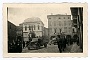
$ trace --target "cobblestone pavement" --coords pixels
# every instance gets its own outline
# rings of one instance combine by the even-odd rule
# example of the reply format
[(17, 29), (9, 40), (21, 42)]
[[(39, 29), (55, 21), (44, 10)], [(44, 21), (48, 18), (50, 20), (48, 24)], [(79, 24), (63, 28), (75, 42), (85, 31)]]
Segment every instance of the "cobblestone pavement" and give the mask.
[(59, 53), (59, 51), (57, 45), (48, 45), (47, 48), (41, 47), (41, 49), (35, 50), (28, 50), (28, 48), (23, 49), (22, 53)]
[[(28, 48), (24, 48), (22, 52), (23, 53), (59, 53), (58, 46), (56, 45), (51, 44), (53, 45), (48, 45), (47, 48), (41, 47), (42, 48), (37, 50), (31, 49), (33, 50), (28, 50)], [(71, 44), (70, 46), (66, 46), (66, 47), (62, 53), (70, 53), (72, 46)], [(81, 49), (78, 49), (74, 52), (72, 53), (77, 53), (81, 52)], [(79, 48), (77, 47), (79, 46), (75, 47), (73, 51), (77, 48)]]

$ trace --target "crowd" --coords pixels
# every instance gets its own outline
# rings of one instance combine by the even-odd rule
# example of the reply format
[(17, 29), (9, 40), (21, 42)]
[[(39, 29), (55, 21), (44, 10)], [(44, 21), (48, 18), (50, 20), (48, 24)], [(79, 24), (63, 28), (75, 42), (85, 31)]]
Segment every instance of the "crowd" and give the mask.
[(8, 40), (8, 53), (21, 53), (22, 51), (22, 37), (20, 36), (18, 36), (16, 40), (11, 40), (13, 41)]
[[(54, 37), (56, 38), (53, 38), (53, 39), (57, 38), (56, 39), (58, 47), (58, 48), (61, 54), (64, 50), (65, 52), (66, 46), (71, 46), (77, 44), (75, 45), (79, 46), (79, 39), (78, 35), (75, 34), (73, 37), (71, 35), (59, 34)], [(72, 51), (72, 48), (71, 49)]]

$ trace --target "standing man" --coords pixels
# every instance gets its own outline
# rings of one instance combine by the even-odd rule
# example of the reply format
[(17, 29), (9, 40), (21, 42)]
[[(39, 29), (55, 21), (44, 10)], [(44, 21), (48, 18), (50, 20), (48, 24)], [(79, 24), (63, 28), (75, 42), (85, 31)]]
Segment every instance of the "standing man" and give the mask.
[(60, 37), (61, 36), (57, 35), (56, 39), (57, 41), (58, 47), (60, 54), (62, 52), (61, 48), (61, 44)]
[(62, 41), (63, 43), (62, 38), (62, 36), (61, 35), (57, 35), (57, 38), (56, 38), (59, 50), (60, 54), (62, 52), (62, 48), (63, 46)]
[(16, 46), (16, 52), (21, 53), (22, 51), (22, 37), (20, 36), (17, 37)]
[(25, 41), (23, 41), (23, 49), (25, 46)]
[(63, 52), (66, 47), (66, 43), (65, 34), (62, 33), (60, 37), (61, 49)]
[(32, 38), (31, 34), (29, 32), (29, 41), (27, 43), (27, 48), (30, 43), (31, 45)]

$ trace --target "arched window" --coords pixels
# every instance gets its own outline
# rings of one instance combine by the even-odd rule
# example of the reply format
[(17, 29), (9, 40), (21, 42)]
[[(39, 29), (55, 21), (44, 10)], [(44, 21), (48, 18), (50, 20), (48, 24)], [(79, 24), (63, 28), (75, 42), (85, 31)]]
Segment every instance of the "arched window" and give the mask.
[(29, 30), (31, 30), (31, 26), (29, 26)]
[(25, 26), (25, 32), (27, 30), (27, 26)]
[(40, 28), (38, 24), (38, 26), (38, 31)]
[(35, 24), (34, 26), (34, 31), (35, 29)]
[(32, 32), (33, 30), (33, 24), (32, 26)]

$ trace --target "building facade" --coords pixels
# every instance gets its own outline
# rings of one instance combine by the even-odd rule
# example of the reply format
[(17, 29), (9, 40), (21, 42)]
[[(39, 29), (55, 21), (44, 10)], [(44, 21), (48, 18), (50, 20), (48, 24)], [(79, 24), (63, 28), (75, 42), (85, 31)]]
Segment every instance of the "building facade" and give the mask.
[(36, 33), (35, 34), (35, 37), (39, 37), (43, 36), (44, 32), (44, 25), (42, 21), (39, 19), (41, 18), (35, 17), (31, 18), (29, 18), (25, 19), (23, 23), (19, 25), (22, 25), (23, 27), (23, 37), (24, 41), (28, 41), (29, 40), (28, 37), (29, 37), (28, 34), (32, 32)]
[(17, 30), (16, 28), (17, 32), (16, 30), (17, 36), (21, 36), (22, 38), (23, 34), (23, 29), (21, 25), (17, 26)]
[(9, 21), (8, 22), (8, 41), (12, 43), (12, 42), (16, 40), (16, 27), (17, 29), (16, 25), (15, 25)]
[(73, 32), (74, 30), (73, 34), (77, 34), (79, 37), (79, 44), (83, 50), (83, 7), (71, 7), (71, 9), (70, 7), (71, 11), (73, 22), (73, 26), (76, 30), (76, 33), (73, 28)]
[(44, 36), (48, 37), (48, 28), (44, 27)]
[(62, 15), (59, 14), (55, 15), (49, 15), (47, 16), (48, 20), (48, 24), (49, 32), (49, 36), (51, 36), (56, 33), (57, 34), (62, 33), (62, 32), (67, 35), (71, 35), (72, 33), (72, 26), (71, 15)]

